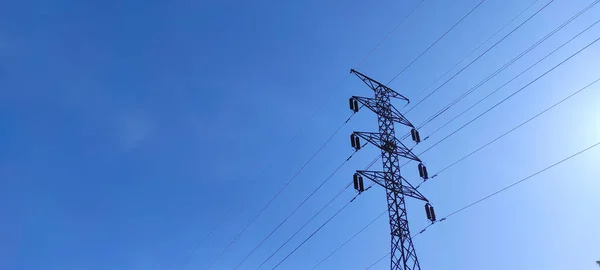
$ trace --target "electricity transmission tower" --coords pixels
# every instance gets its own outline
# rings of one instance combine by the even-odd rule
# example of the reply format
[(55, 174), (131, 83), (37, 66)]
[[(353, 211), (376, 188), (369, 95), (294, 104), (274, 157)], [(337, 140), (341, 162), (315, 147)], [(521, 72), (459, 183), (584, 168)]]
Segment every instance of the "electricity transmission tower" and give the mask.
[(353, 132), (351, 136), (351, 144), (358, 151), (361, 147), (360, 138), (380, 148), (383, 166), (383, 171), (364, 171), (358, 170), (354, 176), (354, 187), (359, 193), (364, 191), (363, 177), (364, 177), (385, 188), (387, 201), (391, 236), (390, 266), (392, 270), (420, 270), (419, 262), (414, 248), (409, 229), (405, 204), (405, 196), (418, 199), (427, 202), (425, 206), (428, 219), (433, 223), (435, 219), (435, 214), (432, 207), (424, 196), (400, 174), (399, 158), (405, 158), (419, 162), (419, 174), (425, 181), (428, 177), (427, 170), (419, 158), (408, 149), (400, 140), (395, 137), (394, 122), (413, 128), (411, 132), (412, 138), (416, 143), (420, 142), (420, 137), (418, 132), (414, 127), (391, 103), (392, 98), (410, 102), (407, 98), (373, 79), (353, 69), (351, 71), (375, 92), (373, 98), (354, 96), (350, 97), (350, 107), (355, 113), (360, 109), (359, 104), (372, 110), (378, 117), (379, 132)]

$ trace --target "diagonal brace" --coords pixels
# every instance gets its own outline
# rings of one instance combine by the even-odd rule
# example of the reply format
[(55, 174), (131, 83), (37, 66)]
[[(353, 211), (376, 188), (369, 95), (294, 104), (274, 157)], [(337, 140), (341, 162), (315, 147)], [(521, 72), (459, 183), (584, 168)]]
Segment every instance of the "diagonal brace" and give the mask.
[(383, 116), (387, 118), (392, 121), (405, 125), (414, 129), (414, 125), (399, 112), (394, 106), (390, 104), (390, 110), (391, 108), (390, 116), (386, 117), (387, 114), (382, 112), (382, 108), (377, 105), (377, 100), (373, 98), (362, 97), (356, 96), (351, 96), (356, 100), (366, 107), (373, 111), (375, 113)]
[(355, 74), (361, 80), (374, 91), (377, 92), (378, 90), (382, 90), (387, 93), (390, 97), (396, 98), (404, 100), (408, 103), (410, 103), (410, 100), (392, 89), (369, 77), (353, 69), (351, 69), (351, 73)]
[(355, 130), (354, 134), (362, 138), (372, 144), (383, 150), (397, 155), (406, 158), (419, 162), (422, 161), (404, 145), (401, 141), (394, 137), (392, 141), (387, 141), (383, 139), (384, 137), (381, 133), (373, 132), (356, 132)]
[(396, 190), (398, 189), (393, 187), (385, 185), (385, 172), (377, 171), (357, 171), (357, 173), (369, 179), (384, 188), (400, 194), (427, 202), (429, 201), (409, 182), (404, 178), (400, 177), (402, 182), (399, 186), (401, 190)]

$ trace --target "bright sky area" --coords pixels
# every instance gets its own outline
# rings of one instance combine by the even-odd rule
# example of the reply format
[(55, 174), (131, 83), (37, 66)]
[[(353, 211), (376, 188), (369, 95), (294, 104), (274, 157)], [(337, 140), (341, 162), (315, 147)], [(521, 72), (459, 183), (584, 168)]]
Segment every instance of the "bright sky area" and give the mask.
[[(385, 84), (481, 0), (426, 0), (363, 62), (365, 57), (419, 1), (415, 0), (354, 1), (138, 1), (12, 0), (0, 2), (0, 238), (0, 270), (79, 270), (83, 269), (140, 270), (206, 269), (221, 254), (209, 269), (255, 269), (315, 213), (349, 183), (355, 170), (364, 169), (379, 152), (373, 145), (360, 150), (247, 259), (243, 260), (270, 232), (353, 152), (348, 138), (351, 131), (377, 131), (376, 116), (365, 107), (353, 117), (233, 244), (229, 244), (349, 116), (348, 98), (353, 95), (370, 97), (373, 92), (356, 77), (347, 75), (352, 67)], [(600, 259), (600, 147), (595, 147), (522, 183), (428, 228), (413, 240), (422, 269), (582, 269), (599, 269), (595, 262)], [(405, 116), (417, 126), (595, 0), (487, 0), (388, 86), (416, 102), (549, 2), (547, 7)], [(419, 190), (431, 201), (439, 218), (600, 141), (600, 81), (425, 183)], [(595, 43), (421, 156), (431, 175), (600, 77), (600, 44)], [(276, 269), (310, 269), (386, 209), (385, 191), (377, 185), (358, 197)], [(600, 18), (600, 5), (594, 6), (421, 129), (423, 138), (595, 22)], [(418, 154), (599, 37), (600, 24), (594, 26), (414, 148)], [(317, 269), (364, 269), (389, 252), (390, 227), (384, 215), (320, 265)], [(350, 187), (259, 269), (272, 268), (357, 193)], [(417, 233), (428, 224), (421, 201), (406, 199), (411, 232)], [(433, 87), (422, 91), (524, 9), (521, 15)], [(419, 181), (416, 162), (402, 168), (403, 176), (416, 185)], [(370, 269), (389, 269), (388, 257)], [(408, 127), (396, 124), (397, 136), (407, 133)], [(403, 112), (410, 107), (398, 100), (393, 103)]]

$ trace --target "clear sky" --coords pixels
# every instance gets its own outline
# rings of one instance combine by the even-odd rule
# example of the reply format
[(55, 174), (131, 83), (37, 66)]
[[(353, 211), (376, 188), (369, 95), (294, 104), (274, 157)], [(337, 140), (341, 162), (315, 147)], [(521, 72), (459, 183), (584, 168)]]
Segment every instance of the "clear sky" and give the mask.
[[(355, 77), (344, 78), (415, 4), (418, 0), (350, 1), (146, 1), (0, 0), (0, 253), (0, 270), (71, 270), (121, 269), (142, 270), (204, 269), (351, 113), (346, 102), (350, 95), (370, 96), (372, 92)], [(599, 269), (594, 262), (600, 259), (600, 146), (428, 229), (413, 240), (423, 269)], [(420, 190), (430, 199), (440, 217), (600, 141), (600, 82), (431, 180)], [(421, 157), (434, 173), (599, 77), (600, 44), (593, 45)], [(355, 116), (210, 269), (231, 269), (352, 152), (347, 136), (353, 131), (376, 131), (376, 117), (365, 108)], [(488, 0), (389, 86), (415, 101), (423, 97), (421, 91), (534, 0)], [(357, 69), (385, 83), (480, 1), (476, 0), (449, 1), (427, 0)], [(419, 124), (593, 1), (589, 0), (555, 0), (546, 9), (407, 115), (411, 122)], [(277, 269), (309, 269), (385, 209), (384, 191), (377, 186), (360, 196)], [(363, 169), (378, 153), (371, 145), (358, 153), (239, 268), (254, 269), (350, 180), (354, 170)], [(420, 131), (425, 136), (600, 18), (600, 4), (585, 13)], [(319, 269), (363, 269), (389, 251), (389, 226), (383, 217), (321, 265)], [(421, 151), (600, 36), (598, 24), (413, 150)], [(350, 188), (261, 269), (270, 269), (355, 194)], [(421, 201), (408, 200), (408, 213), (413, 234), (427, 224)], [(244, 201), (225, 217), (225, 222), (198, 248), (184, 268), (183, 261), (239, 197)], [(501, 37), (550, 0), (540, 0), (491, 42)], [(416, 164), (410, 163), (402, 172), (413, 184), (418, 182)], [(253, 188), (248, 187), (270, 163), (270, 167)], [(300, 129), (304, 130), (289, 146), (280, 151)], [(372, 269), (387, 269), (387, 258)], [(313, 113), (329, 97), (329, 102), (312, 118)], [(398, 135), (409, 130), (397, 124)]]

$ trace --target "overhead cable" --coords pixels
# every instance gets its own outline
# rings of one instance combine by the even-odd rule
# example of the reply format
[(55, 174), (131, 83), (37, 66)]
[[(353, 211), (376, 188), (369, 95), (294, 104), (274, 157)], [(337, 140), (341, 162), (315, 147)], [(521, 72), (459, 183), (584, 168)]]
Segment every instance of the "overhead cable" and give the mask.
[[(486, 83), (527, 54), (568, 25), (587, 11), (600, 2), (600, 0), (591, 4), (570, 18), (552, 31), (515, 57), (506, 63), (483, 80), (478, 83), (441, 109), (421, 124), (418, 129), (423, 127), (437, 118), (453, 106), (472, 93), (484, 84)], [(505, 84), (506, 85), (511, 82), (530, 69), (563, 47), (574, 39), (582, 34), (598, 23), (598, 21), (580, 32), (575, 36), (541, 59)], [(501, 86), (496, 91), (502, 88)]]
[(488, 43), (491, 39), (497, 35), (533, 6), (535, 4), (541, 0), (535, 0), (528, 6), (522, 10), (510, 20), (495, 32), (487, 38), (482, 42), (475, 48), (445, 72), (441, 75), (436, 78), (433, 82), (426, 87), (420, 90), (415, 94), (419, 95), (428, 90), (441, 80), (444, 77), (467, 59), (477, 51), (484, 45)]
[(282, 193), (287, 187), (310, 163), (326, 146), (345, 125), (350, 118), (337, 128), (334, 132), (317, 151), (313, 153), (311, 157), (299, 168), (296, 172), (279, 190), (262, 208), (245, 226), (227, 245), (212, 261), (206, 269), (208, 269), (213, 266), (224, 253), (238, 240), (240, 236), (244, 234), (246, 231), (264, 212)]
[(414, 105), (409, 109), (405, 112), (407, 113), (411, 111), (419, 105), (430, 97), (449, 82), (478, 60), (485, 55), (512, 34), (519, 29), (533, 18), (539, 14), (552, 3), (555, 1), (551, 0), (540, 8), (533, 14), (529, 16), (526, 20), (513, 29), (490, 47), (480, 54), (465, 66), (455, 73), (430, 93), (420, 100)]
[(255, 246), (244, 258), (242, 261), (237, 264), (234, 268), (235, 269), (239, 268), (253, 253), (265, 243), (267, 239), (268, 239), (284, 224), (317, 192), (347, 163), (353, 156), (356, 151), (347, 158), (327, 177), (315, 189), (292, 211), (266, 236), (262, 239), (260, 243)]
[(277, 268), (284, 262), (301, 247), (317, 233), (340, 213), (351, 203), (360, 195), (364, 193), (360, 193), (356, 195), (350, 200), (341, 208), (336, 212), (319, 227), (314, 231), (305, 239), (289, 253), (272, 268), (272, 270)]
[[(263, 266), (278, 252), (286, 245), (301, 231), (309, 224), (325, 209), (334, 201), (348, 188), (349, 188), (352, 183), (353, 182), (350, 182), (333, 198), (326, 204), (319, 209), (311, 218), (307, 221), (293, 234), (273, 252), (265, 259), (257, 269), (259, 269)], [(374, 163), (378, 161), (381, 157), (379, 154), (366, 168), (365, 170), (368, 170)], [(372, 185), (365, 190), (365, 191), (369, 189)]]
[(482, 0), (458, 21), (449, 29), (427, 48), (422, 52), (407, 65), (396, 75), (386, 84), (388, 85), (392, 82), (405, 71), (411, 66), (427, 52), (440, 41), (457, 26), (463, 21), (486, 1), (487, 0)]
[(593, 41), (589, 43), (585, 46), (548, 70), (531, 81), (524, 86), (519, 89), (508, 96), (483, 112), (478, 115), (466, 123), (443, 138), (419, 154), (420, 155), (427, 152), (431, 149), (444, 141), (469, 125), (503, 103), (517, 94), (531, 85), (557, 68), (577, 55), (591, 46), (597, 42), (600, 38), (598, 38)]

